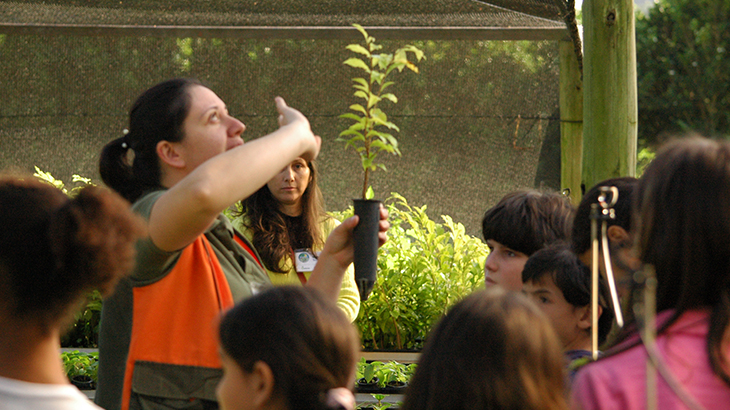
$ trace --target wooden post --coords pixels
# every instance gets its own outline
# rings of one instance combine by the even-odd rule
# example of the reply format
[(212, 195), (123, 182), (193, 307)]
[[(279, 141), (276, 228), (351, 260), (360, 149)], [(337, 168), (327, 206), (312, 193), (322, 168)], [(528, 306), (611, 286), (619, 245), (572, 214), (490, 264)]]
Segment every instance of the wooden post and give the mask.
[(636, 168), (637, 122), (636, 56), (635, 47), (635, 24), (633, 0), (584, 0), (583, 5), (584, 39), (585, 48), (584, 59), (584, 96), (583, 181), (587, 189), (604, 179), (621, 176), (634, 176)]
[(570, 188), (572, 202), (577, 206), (580, 202), (582, 194), (580, 188), (582, 171), (583, 149), (583, 85), (573, 42), (567, 40), (559, 42), (560, 80), (560, 91), (559, 102), (560, 106), (561, 156), (561, 189)]

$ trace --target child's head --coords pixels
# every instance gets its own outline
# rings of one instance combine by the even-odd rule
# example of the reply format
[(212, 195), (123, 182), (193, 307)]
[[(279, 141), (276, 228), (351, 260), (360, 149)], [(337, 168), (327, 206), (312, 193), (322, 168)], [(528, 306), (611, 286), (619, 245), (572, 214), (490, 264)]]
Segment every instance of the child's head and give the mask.
[(144, 233), (143, 222), (132, 213), (128, 202), (110, 191), (92, 186), (83, 189), (72, 199), (58, 189), (31, 176), (21, 177), (1, 176), (0, 181), (0, 282), (0, 324), (35, 328), (44, 334), (61, 329), (85, 293), (96, 288), (106, 294), (111, 293), (118, 280), (129, 272), (133, 266), (136, 240)]
[[(590, 270), (570, 249), (567, 244), (557, 243), (534, 253), (528, 260), (522, 273), (523, 290), (550, 319), (563, 345), (564, 350), (590, 350), (591, 342), (591, 287), (592, 275)], [(614, 316), (613, 310), (608, 306), (609, 297), (604, 277), (599, 274), (599, 306), (598, 339), (599, 344), (603, 343), (611, 327)]]
[(538, 250), (558, 240), (568, 240), (572, 226), (573, 208), (568, 198), (558, 193), (545, 193), (532, 190), (514, 192), (506, 195), (493, 207), (486, 212), (482, 221), (482, 234), (490, 249), (490, 253), (485, 263), (485, 282), (487, 286), (499, 285), (508, 290), (519, 291), (522, 286), (521, 275), (522, 269), (528, 257)]
[[(300, 287), (274, 287), (243, 301), (228, 312), (220, 324), (220, 341), (224, 375), (217, 392), (221, 408), (225, 410), (239, 410), (244, 402), (256, 409), (271, 404), (283, 410), (339, 408), (327, 402), (339, 396), (354, 384), (355, 370), (359, 352), (359, 337), (356, 330), (336, 305), (328, 302), (315, 289)], [(349, 393), (353, 405), (354, 397)]]
[[(592, 263), (591, 208), (593, 204), (598, 204), (598, 198), (601, 193), (601, 187), (615, 187), (618, 191), (618, 200), (613, 206), (615, 214), (615, 219), (606, 220), (607, 230), (607, 236), (612, 267), (620, 293), (625, 293), (626, 284), (630, 279), (630, 273), (638, 266), (638, 260), (632, 251), (632, 241), (630, 235), (632, 216), (632, 209), (633, 193), (638, 183), (638, 179), (631, 177), (621, 177), (603, 180), (590, 189), (584, 196), (576, 211), (572, 231), (571, 246), (574, 253), (578, 255), (582, 262), (591, 267)], [(599, 246), (599, 270), (605, 275), (605, 271), (602, 252)], [(598, 227), (600, 232), (600, 223)]]
[(563, 362), (560, 345), (554, 331), (543, 314), (520, 292), (508, 292), (499, 288), (491, 288), (471, 294), (454, 306), (431, 332), (406, 396), (403, 410), (429, 410), (442, 409), (463, 410), (495, 408), (514, 409), (565, 409)]

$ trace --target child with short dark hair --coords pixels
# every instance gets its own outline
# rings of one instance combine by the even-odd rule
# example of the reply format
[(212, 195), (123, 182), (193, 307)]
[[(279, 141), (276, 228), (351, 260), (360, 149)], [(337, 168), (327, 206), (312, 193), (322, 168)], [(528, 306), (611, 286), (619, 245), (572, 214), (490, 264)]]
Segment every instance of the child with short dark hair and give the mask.
[(568, 198), (559, 193), (551, 193), (532, 190), (524, 190), (510, 193), (505, 196), (493, 207), (487, 210), (482, 221), (482, 233), (490, 251), (485, 263), (485, 286), (499, 285), (507, 290), (518, 291), (522, 288), (521, 272), (528, 257), (540, 249), (559, 240), (568, 240), (572, 226), (573, 208)]
[[(591, 355), (591, 325), (591, 270), (577, 258), (566, 243), (558, 243), (538, 251), (529, 258), (522, 273), (523, 292), (528, 295), (549, 318), (559, 337), (568, 363)], [(599, 275), (599, 302), (598, 343), (603, 344), (610, 330), (614, 316), (613, 310), (608, 306), (609, 297), (604, 277)]]

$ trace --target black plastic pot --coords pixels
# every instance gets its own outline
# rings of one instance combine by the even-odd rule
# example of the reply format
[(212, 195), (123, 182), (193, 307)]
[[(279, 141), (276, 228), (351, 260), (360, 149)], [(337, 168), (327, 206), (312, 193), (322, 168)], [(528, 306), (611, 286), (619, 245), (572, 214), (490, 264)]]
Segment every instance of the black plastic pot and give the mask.
[(384, 389), (384, 394), (403, 394), (407, 387), (407, 383), (406, 382), (398, 381), (391, 381), (387, 383)]
[(367, 300), (371, 292), (377, 278), (377, 267), (378, 237), (380, 216), (379, 212), (381, 201), (373, 200), (354, 199), (354, 213), (359, 216), (359, 221), (353, 232), (354, 242), (354, 257), (355, 279), (360, 295), (362, 301)]
[(358, 379), (356, 383), (356, 389), (358, 393), (374, 393), (382, 391), (379, 385), (379, 377), (373, 377), (373, 378), (369, 383), (363, 378)]
[(95, 386), (93, 381), (90, 376), (84, 375), (78, 375), (71, 377), (70, 382), (80, 390), (93, 390)]

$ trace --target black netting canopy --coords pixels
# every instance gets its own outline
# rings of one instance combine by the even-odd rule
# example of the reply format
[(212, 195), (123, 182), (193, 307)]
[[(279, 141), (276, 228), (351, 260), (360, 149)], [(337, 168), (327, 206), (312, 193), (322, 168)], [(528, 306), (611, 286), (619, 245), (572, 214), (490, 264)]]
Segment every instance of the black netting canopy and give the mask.
[(37, 25), (41, 24), (54, 25), (168, 26), (255, 27), (297, 26), (302, 27), (336, 27), (348, 26), (354, 22), (365, 26), (422, 27), (478, 27), (483, 28), (562, 29), (560, 12), (554, 0), (492, 0), (488, 1), (464, 0), (312, 0), (308, 1), (296, 0), (163, 0), (63, 0), (49, 1), (32, 0), (16, 2), (2, 2), (2, 23)]
[(247, 124), (246, 139), (266, 134), (277, 127), (273, 99), (278, 94), (306, 114), (324, 142), (319, 161), (322, 187), (329, 210), (341, 210), (359, 193), (360, 170), (356, 155), (334, 139), (350, 124), (339, 117), (354, 101), (350, 78), (360, 73), (341, 63), (352, 55), (344, 46), (362, 39), (351, 23), (362, 24), (388, 51), (412, 43), (427, 53), (418, 74), (404, 72), (394, 78), (399, 103), (383, 108), (402, 130), (397, 135), (403, 156), (384, 158), (388, 170), (376, 172), (372, 181), (377, 197), (386, 198), (390, 192), (399, 192), (415, 205), (427, 204), (432, 218), (444, 213), (465, 224), (469, 233), (478, 234), (481, 215), (505, 193), (518, 188), (541, 186), (559, 188), (559, 77), (558, 42), (568, 36), (555, 0), (368, 0), (31, 0), (0, 3), (0, 167), (32, 171), (35, 165), (68, 182), (74, 173), (99, 181), (96, 162), (102, 145), (120, 134), (126, 126), (128, 110), (137, 95), (156, 82), (178, 76), (198, 77), (226, 101), (232, 114)]

